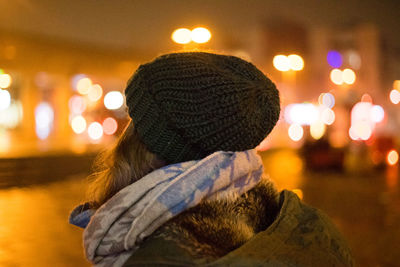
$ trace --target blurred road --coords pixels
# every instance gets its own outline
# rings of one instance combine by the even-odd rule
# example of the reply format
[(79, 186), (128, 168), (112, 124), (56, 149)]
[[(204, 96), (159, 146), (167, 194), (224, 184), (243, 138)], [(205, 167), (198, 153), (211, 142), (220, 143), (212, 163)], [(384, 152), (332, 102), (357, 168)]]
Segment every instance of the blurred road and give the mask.
[(84, 259), (82, 243), (81, 230), (68, 224), (68, 215), (73, 206), (83, 200), (86, 185), (82, 175), (44, 184), (20, 188), (16, 187), (0, 190), (0, 266), (9, 267), (30, 266), (34, 267), (39, 266), (55, 266), (59, 267), (76, 266), (90, 266)]
[[(347, 239), (353, 251), (358, 266), (397, 266), (400, 261), (400, 198), (398, 174), (392, 175), (385, 173), (378, 173), (361, 175), (357, 174), (337, 174), (331, 173), (317, 174), (304, 171), (301, 159), (292, 151), (282, 151), (272, 154), (264, 154), (263, 158), (266, 171), (276, 183), (279, 189), (285, 188), (294, 189), (299, 195), (303, 195), (303, 200), (308, 203), (325, 211), (334, 221)], [(3, 187), (0, 192), (0, 266), (90, 266), (84, 259), (81, 237), (82, 230), (68, 224), (68, 214), (74, 206), (84, 200), (84, 194), (86, 186), (85, 174), (80, 174), (42, 183), (21, 187)]]

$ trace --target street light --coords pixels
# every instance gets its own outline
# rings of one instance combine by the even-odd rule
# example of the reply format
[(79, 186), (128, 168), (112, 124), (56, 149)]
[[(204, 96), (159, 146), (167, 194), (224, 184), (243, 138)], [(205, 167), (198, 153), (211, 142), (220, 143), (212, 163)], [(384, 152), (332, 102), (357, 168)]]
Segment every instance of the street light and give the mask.
[(273, 64), (276, 69), (280, 71), (289, 71), (290, 69), (290, 63), (288, 57), (283, 55), (278, 55), (273, 58)]
[(354, 84), (355, 80), (356, 80), (356, 76), (355, 72), (351, 69), (347, 68), (342, 71), (342, 70), (335, 68), (330, 73), (330, 78), (333, 83), (339, 85), (343, 85), (341, 84), (345, 83), (349, 85)]
[(337, 85), (342, 85), (343, 83), (343, 78), (342, 71), (340, 69), (336, 69), (336, 68), (332, 70), (331, 70), (330, 74), (330, 78), (333, 83)]
[(294, 54), (292, 54), (288, 56), (289, 64), (290, 68), (295, 71), (301, 71), (304, 67), (304, 61), (301, 56)]
[(209, 30), (203, 27), (197, 27), (191, 31), (191, 38), (193, 42), (200, 43), (204, 43), (208, 42), (211, 38), (211, 34)]
[(354, 83), (356, 79), (356, 75), (355, 72), (351, 69), (348, 68), (344, 69), (342, 73), (343, 77), (343, 80), (345, 83), (350, 85)]
[(191, 32), (189, 29), (183, 28), (179, 28), (172, 33), (171, 37), (173, 41), (179, 44), (186, 44), (190, 42), (191, 42)]
[(294, 54), (292, 54), (288, 56), (282, 55), (276, 55), (273, 59), (273, 64), (276, 69), (283, 72), (290, 71), (288, 70), (301, 71), (304, 67), (304, 61), (302, 57), (298, 55)]
[(182, 44), (188, 44), (191, 42), (199, 43), (200, 44), (208, 42), (211, 39), (212, 35), (210, 31), (207, 28), (203, 27), (197, 27), (196, 29), (190, 30), (186, 28), (181, 28), (177, 29), (172, 33), (171, 38), (175, 43)]
[(392, 166), (396, 164), (397, 163), (399, 159), (399, 155), (397, 151), (393, 149), (394, 150), (389, 151), (387, 155), (387, 159), (386, 159), (388, 164)]

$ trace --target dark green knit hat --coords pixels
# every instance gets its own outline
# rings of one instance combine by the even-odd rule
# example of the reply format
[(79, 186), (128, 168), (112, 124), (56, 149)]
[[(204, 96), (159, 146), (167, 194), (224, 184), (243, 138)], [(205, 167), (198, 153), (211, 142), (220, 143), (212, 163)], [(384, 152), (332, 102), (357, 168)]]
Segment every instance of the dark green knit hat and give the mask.
[(271, 131), (279, 118), (280, 108), (279, 93), (274, 84), (259, 70), (252, 64), (237, 57), (200, 52), (174, 53), (161, 56), (149, 63), (140, 66), (130, 80), (125, 91), (129, 113), (141, 139), (151, 152), (155, 153), (169, 163), (181, 162), (202, 158), (216, 151), (242, 151), (256, 147)]

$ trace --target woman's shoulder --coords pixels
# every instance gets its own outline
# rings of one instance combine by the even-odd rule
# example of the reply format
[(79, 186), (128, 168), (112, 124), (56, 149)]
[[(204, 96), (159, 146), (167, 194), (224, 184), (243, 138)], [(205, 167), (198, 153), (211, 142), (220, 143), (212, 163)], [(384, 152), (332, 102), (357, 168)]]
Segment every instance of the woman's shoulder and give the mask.
[(267, 266), (286, 266), (290, 265), (301, 266), (317, 265), (352, 266), (353, 262), (350, 251), (344, 239), (329, 218), (321, 211), (304, 203), (291, 191), (285, 190), (278, 193), (270, 182), (264, 181), (240, 197), (229, 199), (204, 202), (174, 218), (165, 224), (151, 236), (145, 240), (138, 250), (130, 257), (125, 266), (179, 266), (198, 265), (221, 266), (252, 266), (256, 265)]

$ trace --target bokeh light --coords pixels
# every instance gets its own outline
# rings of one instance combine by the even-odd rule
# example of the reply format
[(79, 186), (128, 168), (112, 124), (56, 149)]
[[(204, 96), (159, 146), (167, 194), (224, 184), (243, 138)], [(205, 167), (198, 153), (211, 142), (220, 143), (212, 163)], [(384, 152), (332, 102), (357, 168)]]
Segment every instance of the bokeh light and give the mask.
[[(10, 129), (14, 128), (18, 126), (22, 120), (23, 111), (22, 109), (22, 105), (20, 101), (12, 101), (10, 105), (7, 109), (3, 110), (0, 110), (0, 128), (2, 127)], [(1, 95), (0, 97), (0, 103), (1, 101)]]
[(117, 91), (111, 91), (106, 94), (104, 98), (104, 104), (106, 108), (110, 110), (114, 110), (118, 109), (122, 106), (124, 102), (124, 98), (121, 92)]
[(392, 90), (391, 91), (389, 97), (390, 97), (390, 101), (394, 104), (398, 104), (400, 101), (400, 91), (399, 91), (395, 89), (394, 89)]
[(342, 65), (343, 60), (341, 54), (337, 51), (331, 50), (333, 51), (329, 51), (327, 55), (327, 60), (329, 65), (334, 68), (340, 68)]
[(80, 134), (84, 132), (86, 129), (87, 124), (85, 118), (80, 115), (76, 116), (72, 119), (71, 124), (72, 129), (76, 134)]
[(0, 74), (0, 88), (4, 88), (3, 89), (7, 88), (11, 85), (12, 81), (12, 79), (10, 75), (8, 74)]
[(373, 122), (377, 123), (381, 122), (384, 118), (384, 114), (385, 114), (384, 110), (381, 106), (377, 105), (374, 105), (371, 109), (371, 118)]
[(283, 55), (276, 55), (273, 59), (273, 65), (277, 70), (282, 71), (289, 71), (290, 69), (290, 63), (288, 57)]
[(208, 42), (211, 38), (211, 32), (207, 29), (203, 27), (197, 27), (191, 31), (191, 40), (197, 43), (204, 43)]
[(370, 111), (372, 107), (372, 104), (369, 102), (359, 102), (355, 104), (351, 112), (351, 118), (352, 122), (359, 121), (368, 121), (370, 118)]
[(52, 78), (51, 77), (47, 72), (42, 71), (35, 74), (34, 81), (35, 85), (39, 88), (47, 88), (51, 87), (52, 82)]
[(68, 103), (70, 111), (74, 114), (81, 114), (85, 111), (87, 104), (86, 106), (86, 101), (84, 97), (77, 95), (75, 95), (70, 98)]
[(173, 41), (179, 44), (186, 44), (190, 42), (192, 38), (192, 33), (189, 29), (183, 28), (179, 28), (172, 33), (171, 37)]
[(71, 86), (76, 92), (77, 90), (77, 85), (80, 80), (84, 78), (86, 78), (88, 77), (84, 74), (78, 74), (74, 75), (71, 79)]
[(295, 141), (299, 141), (303, 137), (304, 131), (301, 125), (297, 124), (291, 124), (288, 130), (288, 133), (291, 140)]
[(350, 85), (354, 83), (356, 79), (356, 75), (354, 71), (348, 68), (347, 68), (343, 70), (342, 75), (343, 82)]
[(342, 71), (338, 69), (333, 69), (330, 73), (330, 78), (333, 83), (338, 85), (342, 85), (344, 81), (343, 82), (343, 78)]
[(78, 92), (83, 95), (88, 94), (90, 89), (92, 86), (92, 80), (86, 77), (85, 78), (81, 78), (77, 83), (76, 87)]
[(353, 50), (352, 50), (347, 53), (348, 58), (348, 61), (351, 67), (356, 70), (360, 69), (361, 65), (361, 58), (358, 52)]
[(379, 114), (373, 114), (373, 110), (372, 112), (374, 106), (369, 102), (359, 102), (354, 105), (351, 111), (351, 126), (349, 132), (351, 139), (356, 140), (367, 140), (371, 137), (373, 132), (375, 128), (376, 121), (374, 121), (374, 115), (376, 120), (381, 119), (382, 114), (380, 114), (380, 108), (375, 108)]
[(294, 54), (288, 55), (289, 65), (292, 70), (299, 71), (303, 69), (304, 67), (304, 61), (301, 56)]
[(317, 140), (319, 139), (325, 134), (326, 128), (325, 124), (321, 122), (317, 122), (315, 123), (310, 125), (310, 134), (313, 138)]
[(3, 110), (8, 109), (11, 103), (11, 98), (10, 93), (6, 90), (4, 90), (0, 89), (0, 111)]
[(399, 155), (397, 151), (396, 150), (392, 150), (388, 152), (387, 157), (386, 159), (388, 164), (390, 165), (394, 165), (398, 162), (399, 158)]
[(371, 126), (368, 122), (364, 121), (359, 121), (351, 125), (349, 131), (349, 135), (351, 139), (356, 140), (360, 140), (360, 139), (365, 141), (369, 139), (370, 138), (372, 134), (372, 130)]
[(300, 104), (292, 104), (288, 105), (285, 109), (285, 119), (288, 123), (293, 124), (306, 125), (310, 125), (314, 123), (318, 120), (319, 116), (319, 112), (317, 107), (310, 103), (302, 103)]
[(361, 102), (367, 102), (372, 104), (373, 101), (372, 98), (369, 94), (365, 93), (366, 94), (363, 94), (361, 98)]
[(335, 104), (335, 97), (330, 93), (322, 93), (319, 98), (318, 100), (320, 105), (322, 105), (328, 108), (333, 108), (333, 107)]
[(352, 140), (358, 140), (359, 138), (357, 134), (354, 129), (354, 127), (350, 127), (349, 131), (349, 135)]
[(36, 107), (35, 112), (35, 116), (36, 128), (35, 126), (36, 133), (39, 139), (43, 140), (47, 138), (49, 135), (53, 125), (54, 117), (54, 111), (50, 104), (46, 102), (42, 102)]
[(93, 140), (99, 140), (103, 135), (103, 129), (101, 124), (97, 122), (93, 122), (89, 125), (88, 129), (88, 133), (89, 137)]
[(103, 91), (102, 87), (98, 84), (95, 84), (91, 86), (88, 93), (88, 97), (90, 101), (95, 102), (99, 100), (102, 97)]
[(103, 124), (103, 129), (104, 133), (108, 135), (112, 135), (117, 131), (118, 125), (117, 121), (113, 118), (109, 117), (104, 120), (102, 126)]
[(333, 124), (335, 120), (335, 114), (333, 110), (328, 108), (325, 108), (321, 113), (321, 120), (324, 124), (329, 125)]
[(393, 83), (393, 89), (400, 91), (400, 80), (395, 80)]

